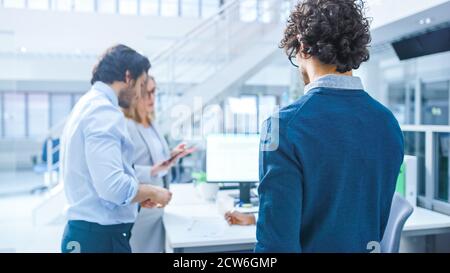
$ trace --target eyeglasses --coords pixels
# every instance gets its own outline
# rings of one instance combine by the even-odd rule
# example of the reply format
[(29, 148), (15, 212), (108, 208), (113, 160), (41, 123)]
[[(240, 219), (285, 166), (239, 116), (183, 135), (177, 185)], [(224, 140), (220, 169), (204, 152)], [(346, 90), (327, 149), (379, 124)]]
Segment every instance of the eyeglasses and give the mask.
[(151, 96), (155, 96), (156, 94), (156, 92), (157, 88), (154, 89), (149, 91), (144, 91), (142, 92), (142, 96), (143, 98), (147, 98)]
[(294, 67), (299, 68), (299, 66), (296, 55), (297, 55), (296, 48), (294, 47), (288, 57), (290, 62)]

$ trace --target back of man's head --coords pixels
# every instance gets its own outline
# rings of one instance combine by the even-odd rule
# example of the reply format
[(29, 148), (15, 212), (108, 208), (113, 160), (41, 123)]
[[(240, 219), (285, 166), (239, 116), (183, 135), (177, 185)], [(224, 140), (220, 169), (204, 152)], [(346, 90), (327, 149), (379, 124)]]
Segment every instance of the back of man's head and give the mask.
[(110, 48), (103, 54), (98, 63), (93, 70), (91, 84), (100, 81), (107, 84), (111, 84), (116, 81), (121, 82), (125, 82), (126, 71), (129, 71), (132, 79), (135, 80), (145, 72), (146, 74), (151, 66), (150, 62), (147, 57), (144, 56), (127, 46), (119, 44)]
[(317, 58), (322, 64), (336, 66), (336, 72), (343, 73), (348, 72), (354, 69), (358, 69), (361, 64), (369, 59), (369, 44), (371, 40), (369, 20), (364, 15), (364, 0), (304, 0), (299, 3), (289, 17), (288, 24), (281, 42), (280, 47), (285, 49), (287, 53), (293, 51), (296, 53), (302, 48), (302, 52), (306, 55)]

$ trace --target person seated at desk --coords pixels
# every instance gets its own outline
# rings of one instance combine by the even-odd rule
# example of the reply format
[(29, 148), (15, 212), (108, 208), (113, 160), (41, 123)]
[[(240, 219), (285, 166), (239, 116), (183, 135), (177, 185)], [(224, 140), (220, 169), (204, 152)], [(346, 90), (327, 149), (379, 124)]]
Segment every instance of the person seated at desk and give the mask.
[[(139, 98), (133, 101), (131, 105), (123, 111), (128, 120), (127, 124), (129, 133), (132, 141), (135, 146), (134, 163), (134, 168), (138, 179), (140, 183), (152, 185), (168, 189), (171, 181), (171, 176), (169, 171), (179, 159), (188, 155), (194, 151), (194, 149), (186, 149), (184, 144), (180, 144), (170, 152), (167, 142), (160, 133), (154, 122), (154, 107), (156, 84), (155, 79), (149, 75)], [(142, 204), (135, 223), (131, 231), (133, 235), (130, 241), (131, 248), (133, 253), (160, 253), (165, 251), (165, 234), (162, 220), (164, 211), (163, 208), (153, 208), (151, 203), (147, 204)]]

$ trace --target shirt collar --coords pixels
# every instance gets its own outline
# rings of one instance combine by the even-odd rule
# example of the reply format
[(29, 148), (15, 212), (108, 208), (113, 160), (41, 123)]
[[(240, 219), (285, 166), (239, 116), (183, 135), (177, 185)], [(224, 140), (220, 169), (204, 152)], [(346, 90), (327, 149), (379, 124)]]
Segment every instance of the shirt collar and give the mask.
[(108, 85), (102, 82), (98, 81), (96, 82), (95, 82), (92, 88), (102, 93), (112, 102), (114, 106), (118, 107), (119, 106), (118, 102), (118, 98), (114, 90)]
[(359, 77), (349, 76), (333, 75), (329, 74), (331, 75), (326, 75), (321, 77), (317, 79), (313, 82), (305, 86), (305, 94), (306, 94), (313, 89), (318, 88), (331, 88), (336, 89), (359, 90), (364, 90), (364, 88), (361, 80)]

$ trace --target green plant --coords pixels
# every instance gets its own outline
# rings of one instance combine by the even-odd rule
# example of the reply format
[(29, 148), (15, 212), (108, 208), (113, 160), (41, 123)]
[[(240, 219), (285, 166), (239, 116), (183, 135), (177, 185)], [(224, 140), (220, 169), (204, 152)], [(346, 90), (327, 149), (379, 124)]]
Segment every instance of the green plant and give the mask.
[(206, 173), (204, 172), (195, 172), (191, 174), (194, 179), (194, 183), (197, 184), (206, 183)]

